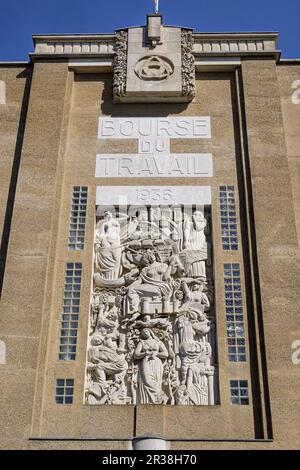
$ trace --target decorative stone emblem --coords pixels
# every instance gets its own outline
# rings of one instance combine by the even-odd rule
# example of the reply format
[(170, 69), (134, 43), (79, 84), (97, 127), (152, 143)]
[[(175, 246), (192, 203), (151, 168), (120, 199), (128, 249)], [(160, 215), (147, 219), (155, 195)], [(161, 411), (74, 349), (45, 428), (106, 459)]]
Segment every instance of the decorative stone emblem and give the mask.
[(157, 56), (151, 56), (149, 57), (144, 57), (138, 61), (135, 67), (135, 72), (138, 77), (143, 80), (156, 81), (164, 80), (171, 76), (174, 72), (174, 66), (171, 61), (163, 57)]
[(195, 98), (195, 68), (193, 36), (192, 30), (175, 27), (167, 27), (163, 25), (162, 16), (148, 14), (147, 19), (147, 26), (117, 31), (115, 38), (115, 50), (113, 96), (114, 103), (131, 103), (190, 102)]
[(207, 273), (211, 271), (210, 249), (208, 241), (209, 229), (204, 210), (190, 207), (186, 212), (184, 206), (130, 206), (126, 209), (116, 206), (111, 208), (112, 212), (98, 208), (98, 217), (95, 231), (93, 288), (91, 301), (90, 330), (87, 359), (86, 404), (147, 404), (214, 405), (214, 318), (211, 312), (213, 297), (212, 286)]

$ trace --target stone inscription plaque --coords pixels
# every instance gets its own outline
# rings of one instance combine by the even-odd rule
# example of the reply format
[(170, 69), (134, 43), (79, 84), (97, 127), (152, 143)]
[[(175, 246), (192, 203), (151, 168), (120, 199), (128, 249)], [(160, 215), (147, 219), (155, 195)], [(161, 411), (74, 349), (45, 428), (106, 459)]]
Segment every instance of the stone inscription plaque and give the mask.
[(212, 162), (212, 154), (175, 154), (162, 156), (158, 154), (154, 155), (148, 155), (144, 154), (140, 155), (107, 154), (105, 155), (97, 155), (96, 164), (96, 177), (111, 177), (115, 178), (122, 177), (145, 177), (149, 178), (158, 177), (211, 177), (213, 173)]
[(180, 117), (152, 118), (99, 118), (98, 138), (115, 139), (142, 139), (153, 136), (161, 137), (169, 139), (179, 139), (198, 138), (211, 139), (211, 128), (210, 117)]
[(134, 205), (169, 205), (173, 204), (190, 206), (194, 204), (209, 205), (211, 204), (211, 186), (154, 186), (148, 185), (146, 186), (97, 186), (96, 199), (96, 204), (99, 205), (112, 206), (116, 204), (121, 206)]
[(134, 178), (143, 177), (149, 178), (162, 177), (213, 177), (213, 160), (211, 154), (192, 154), (188, 153), (174, 154), (170, 153), (170, 139), (209, 139), (211, 135), (210, 117), (191, 117), (182, 118), (172, 117), (170, 118), (99, 118), (98, 139), (138, 139), (138, 154), (98, 154), (96, 158), (96, 167), (95, 176), (103, 178), (107, 177), (111, 178), (130, 177)]

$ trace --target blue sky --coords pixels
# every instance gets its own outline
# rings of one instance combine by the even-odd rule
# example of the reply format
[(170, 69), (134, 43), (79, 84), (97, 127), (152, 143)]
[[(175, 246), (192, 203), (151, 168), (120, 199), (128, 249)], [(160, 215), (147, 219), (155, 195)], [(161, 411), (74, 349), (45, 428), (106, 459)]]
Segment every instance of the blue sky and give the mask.
[[(137, 26), (145, 23), (145, 14), (153, 9), (153, 0), (0, 0), (0, 15), (1, 19), (0, 38), (0, 61), (9, 61), (28, 60), (28, 53), (33, 50), (31, 34), (63, 33), (108, 33), (124, 26)], [(200, 32), (237, 31), (276, 31), (280, 32), (279, 41), (279, 49), (283, 51), (282, 58), (300, 58), (300, 4), (299, 0), (220, 0), (160, 0), (160, 9), (164, 16), (165, 24), (191, 27)]]

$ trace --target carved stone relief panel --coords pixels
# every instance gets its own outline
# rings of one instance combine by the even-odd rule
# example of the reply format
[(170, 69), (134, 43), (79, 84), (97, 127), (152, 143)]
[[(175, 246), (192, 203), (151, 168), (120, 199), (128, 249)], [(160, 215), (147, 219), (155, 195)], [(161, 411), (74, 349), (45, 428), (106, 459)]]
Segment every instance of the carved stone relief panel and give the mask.
[(215, 360), (214, 303), (212, 275), (210, 205), (158, 205), (97, 206), (94, 246), (94, 270), (91, 303), (87, 360), (85, 401), (89, 404), (133, 404), (214, 405)]
[(196, 93), (195, 80), (195, 59), (193, 54), (194, 44), (193, 34), (192, 30), (182, 29), (181, 35), (182, 57), (182, 94), (187, 97), (191, 100), (195, 98)]
[(113, 95), (119, 98), (126, 95), (127, 66), (127, 52), (128, 34), (128, 30), (121, 30), (116, 32), (115, 37), (115, 54), (114, 65), (113, 88)]

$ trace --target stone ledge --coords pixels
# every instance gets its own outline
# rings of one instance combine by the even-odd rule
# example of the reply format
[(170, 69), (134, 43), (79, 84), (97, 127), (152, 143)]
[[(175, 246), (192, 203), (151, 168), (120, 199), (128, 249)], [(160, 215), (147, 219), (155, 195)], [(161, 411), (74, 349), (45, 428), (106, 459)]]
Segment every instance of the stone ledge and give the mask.
[(89, 40), (85, 37), (76, 38), (70, 37), (65, 38), (53, 36), (54, 37), (34, 38), (35, 49), (34, 54), (62, 54), (66, 55), (81, 54), (105, 54), (114, 52), (114, 35), (110, 38), (104, 37), (99, 38), (99, 37)]
[[(278, 54), (277, 47), (278, 33), (194, 33), (194, 55), (206, 53), (211, 54), (237, 54), (257, 53)], [(33, 36), (35, 48), (34, 52), (31, 57), (45, 56), (50, 55), (71, 57), (75, 55), (79, 55), (84, 56), (114, 54), (115, 38), (115, 34), (109, 35), (59, 35)]]
[(265, 33), (249, 35), (250, 34), (227, 34), (221, 35), (217, 34), (194, 34), (194, 53), (200, 53), (205, 52), (210, 53), (219, 52), (224, 53), (231, 52), (235, 53), (240, 52), (242, 53), (247, 52), (276, 52), (278, 34), (276, 33), (265, 34)]

